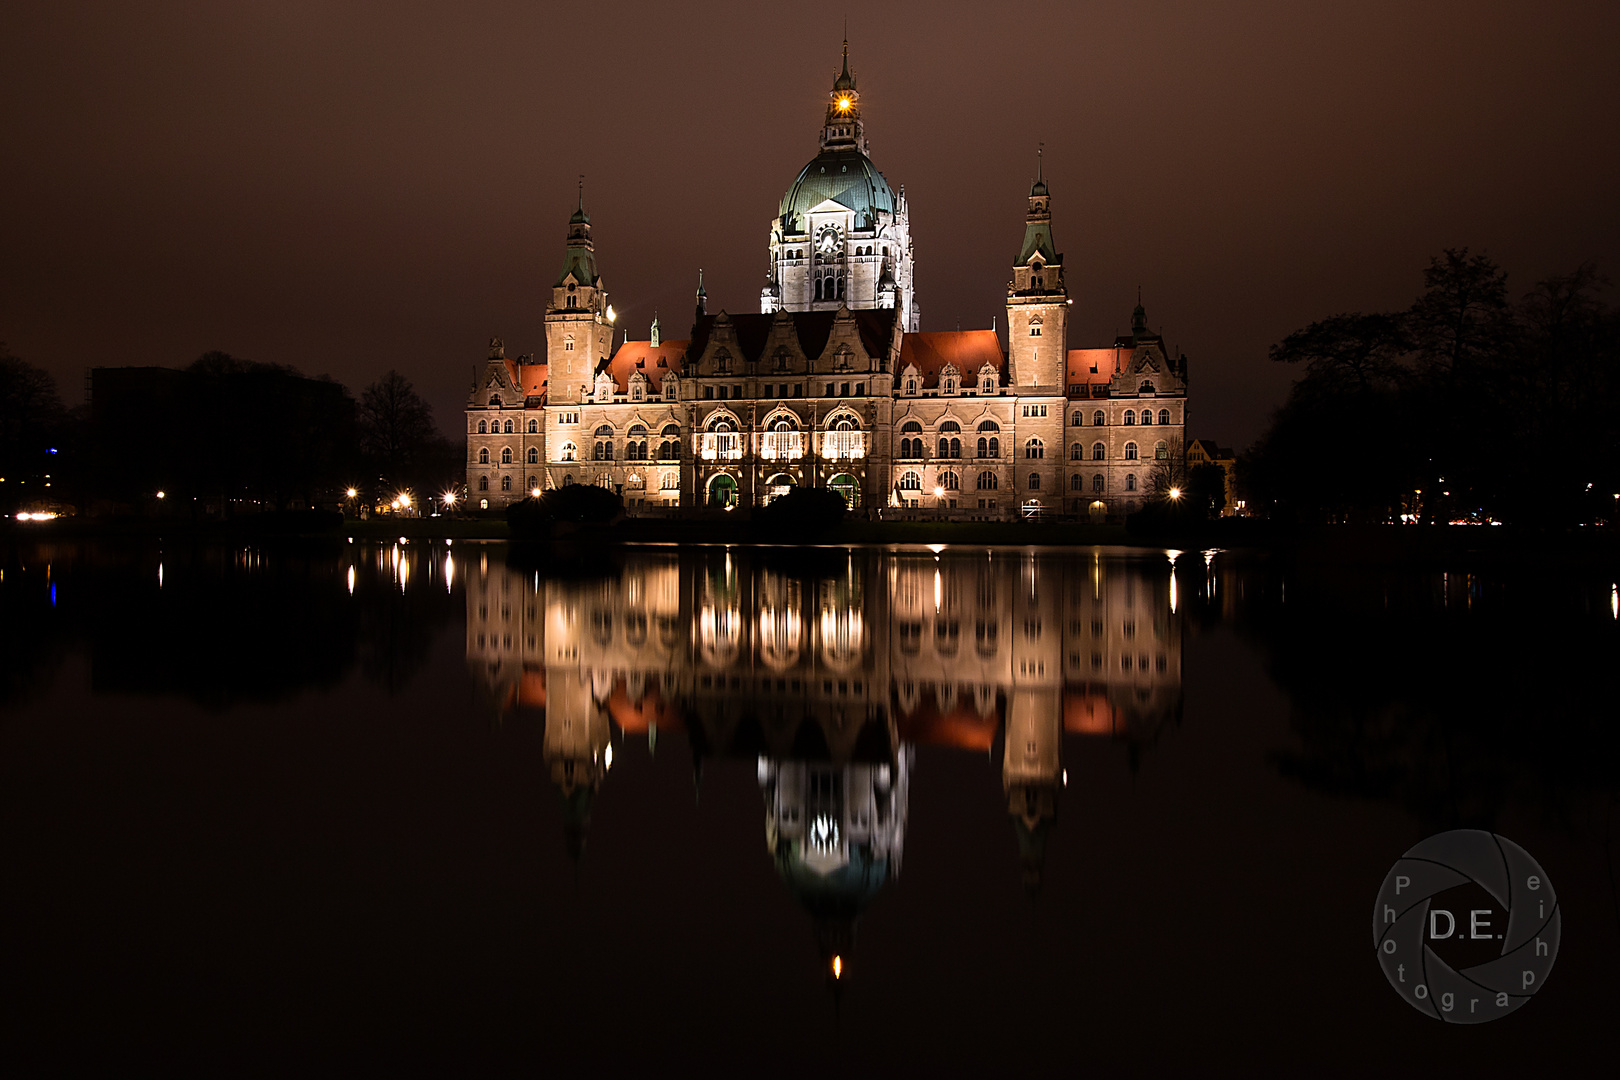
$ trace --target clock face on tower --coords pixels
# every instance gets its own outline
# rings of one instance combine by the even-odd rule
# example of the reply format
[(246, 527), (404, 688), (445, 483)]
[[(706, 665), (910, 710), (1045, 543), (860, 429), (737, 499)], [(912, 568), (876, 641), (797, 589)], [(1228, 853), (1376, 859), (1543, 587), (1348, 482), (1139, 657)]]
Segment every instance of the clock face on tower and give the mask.
[(842, 246), (840, 230), (836, 225), (829, 224), (822, 227), (818, 234), (816, 244), (818, 252), (823, 256), (831, 256), (839, 252)]

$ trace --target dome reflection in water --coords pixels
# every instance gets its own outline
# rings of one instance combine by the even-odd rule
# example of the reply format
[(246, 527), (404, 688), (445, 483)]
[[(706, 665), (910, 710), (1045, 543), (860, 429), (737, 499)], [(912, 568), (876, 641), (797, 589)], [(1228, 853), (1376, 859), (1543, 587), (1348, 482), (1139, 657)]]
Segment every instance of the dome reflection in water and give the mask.
[(467, 581), (467, 658), (501, 713), (544, 724), (544, 760), (563, 803), (567, 848), (577, 860), (585, 849), (592, 805), (609, 780), (615, 740), (685, 738), (699, 785), (705, 758), (753, 760), (764, 803), (766, 853), (787, 890), (809, 916), (823, 969), (839, 980), (854, 955), (857, 921), (901, 872), (916, 746), (984, 755), (997, 770), (1025, 889), (1038, 890), (1048, 835), (1058, 817), (1065, 736), (1120, 740), (1135, 750), (1181, 714), (1181, 637), (1171, 598), (1171, 567), (1161, 552), (1056, 558), (945, 551), (822, 550), (782, 558), (766, 552), (713, 549), (628, 556), (611, 576), (559, 579), (490, 563)]

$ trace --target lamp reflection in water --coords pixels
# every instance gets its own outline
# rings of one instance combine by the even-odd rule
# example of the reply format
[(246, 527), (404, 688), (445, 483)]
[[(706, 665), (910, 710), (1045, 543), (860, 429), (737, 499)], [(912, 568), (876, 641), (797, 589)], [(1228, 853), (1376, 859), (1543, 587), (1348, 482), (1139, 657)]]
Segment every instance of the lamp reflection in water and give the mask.
[(609, 578), (551, 580), (481, 559), (466, 584), (467, 660), (497, 711), (544, 725), (544, 761), (562, 801), (567, 851), (583, 853), (592, 806), (614, 762), (645, 736), (650, 754), (658, 735), (688, 740), (696, 794), (709, 757), (752, 760), (764, 803), (767, 853), (786, 889), (810, 916), (822, 971), (848, 974), (858, 918), (900, 872), (907, 824), (909, 785), (918, 744), (987, 756), (998, 775), (1026, 889), (1038, 889), (1063, 787), (1066, 738), (1124, 741), (1134, 761), (1180, 713), (1180, 624), (1163, 561), (1099, 556), (1081, 560), (957, 554), (944, 548), (913, 553), (795, 551), (787, 556), (729, 551), (645, 552), (625, 557)]

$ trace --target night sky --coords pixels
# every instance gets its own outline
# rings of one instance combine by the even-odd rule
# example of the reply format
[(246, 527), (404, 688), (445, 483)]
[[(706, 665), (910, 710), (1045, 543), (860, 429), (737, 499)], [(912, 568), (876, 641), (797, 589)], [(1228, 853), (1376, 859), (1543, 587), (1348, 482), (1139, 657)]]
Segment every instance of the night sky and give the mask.
[[(657, 308), (667, 337), (686, 337), (697, 267), (705, 268), (711, 310), (757, 311), (769, 223), (784, 190), (812, 155), (842, 36), (842, 9), (807, 4), (261, 3), (134, 5), (11, 1), (0, 14), (0, 341), (58, 376), (66, 402), (78, 403), (88, 365), (182, 365), (209, 348), (331, 375), (358, 389), (394, 366), (427, 394), (441, 426), (456, 432), (471, 368), (495, 334), (515, 353), (541, 351), (543, 303), (560, 266), (565, 225), (583, 172), (601, 268), (614, 305), (639, 339)], [(985, 327), (1002, 308), (1038, 144), (1044, 139), (1055, 226), (1074, 301), (1070, 346), (1104, 345), (1125, 328), (1140, 283), (1151, 322), (1193, 363), (1191, 436), (1247, 445), (1286, 391), (1289, 375), (1264, 359), (1268, 344), (1334, 311), (1403, 307), (1418, 292), (1426, 258), (1451, 245), (1486, 250), (1511, 271), (1513, 291), (1591, 258), (1620, 273), (1619, 4), (1347, 1), (1338, 3), (850, 4), (851, 53), (875, 164), (910, 197), (924, 330)]]

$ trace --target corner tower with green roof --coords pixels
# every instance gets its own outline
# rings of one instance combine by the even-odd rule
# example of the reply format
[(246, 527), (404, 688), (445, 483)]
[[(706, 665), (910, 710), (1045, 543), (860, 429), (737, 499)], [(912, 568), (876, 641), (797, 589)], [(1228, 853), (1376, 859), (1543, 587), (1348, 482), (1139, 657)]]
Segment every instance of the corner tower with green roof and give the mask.
[(897, 194), (870, 159), (856, 79), (849, 69), (846, 39), (842, 69), (833, 82), (819, 142), (819, 153), (804, 167), (781, 201), (778, 214), (770, 224), (767, 281), (761, 295), (762, 312), (835, 310), (841, 305), (854, 309), (900, 308), (903, 330), (914, 333), (919, 327), (908, 211), (903, 189)]
[(552, 290), (553, 294), (545, 316), (548, 374), (547, 405), (575, 404), (589, 397), (597, 366), (610, 353), (612, 328), (607, 316), (607, 295), (597, 268), (589, 218), (584, 210), (581, 190), (580, 202), (569, 222), (564, 264)]

